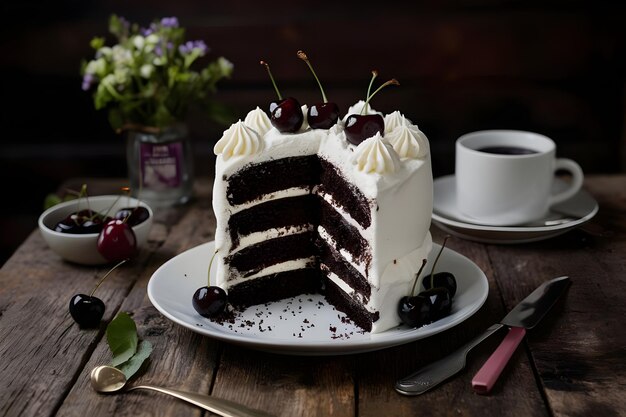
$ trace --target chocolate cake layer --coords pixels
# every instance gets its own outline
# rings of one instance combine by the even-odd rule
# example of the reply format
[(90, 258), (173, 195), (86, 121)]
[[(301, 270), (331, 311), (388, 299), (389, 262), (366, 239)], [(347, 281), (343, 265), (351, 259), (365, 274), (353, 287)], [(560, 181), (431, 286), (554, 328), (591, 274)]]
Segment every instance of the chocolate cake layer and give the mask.
[(336, 275), (357, 292), (363, 296), (365, 304), (371, 295), (371, 287), (364, 276), (362, 275), (334, 249), (321, 239), (317, 239), (315, 243), (318, 253), (320, 266), (325, 267)]
[(256, 164), (250, 164), (231, 176), (223, 179), (228, 180), (227, 193), (227, 198), (230, 204), (235, 205), (241, 204), (255, 200), (266, 194), (294, 187), (312, 187), (320, 182), (320, 163), (317, 155), (308, 155), (310, 156), (291, 157), (274, 160)]
[(334, 283), (328, 278), (328, 277), (324, 277), (323, 280), (325, 288), (324, 294), (328, 302), (334, 306), (338, 310), (343, 312), (358, 326), (369, 332), (372, 328), (372, 323), (378, 320), (379, 314), (378, 312), (372, 313), (366, 310), (363, 305), (344, 292)]
[(344, 249), (352, 255), (355, 261), (359, 263), (368, 265), (371, 259), (371, 255), (369, 245), (366, 240), (362, 237), (358, 229), (349, 223), (329, 204), (320, 198), (320, 224), (331, 236), (335, 241), (336, 246), (334, 250)]
[(345, 179), (331, 163), (320, 157), (321, 175), (319, 190), (332, 196), (335, 203), (342, 208), (344, 212), (349, 213), (354, 220), (366, 230), (371, 224), (371, 207), (370, 202), (357, 187), (345, 181)]
[(317, 233), (313, 232), (305, 232), (297, 234), (270, 239), (247, 247), (226, 257), (225, 261), (229, 268), (238, 272), (236, 275), (250, 276), (258, 272), (267, 267), (280, 263), (292, 260), (314, 257), (315, 253), (315, 248), (314, 243)]
[(314, 225), (318, 224), (319, 210), (318, 197), (310, 194), (301, 196), (283, 198), (262, 203), (241, 211), (232, 215), (228, 222), (229, 231), (232, 243), (232, 249), (238, 248), (240, 237), (256, 232), (266, 231), (275, 228), (280, 228), (292, 226)]
[(272, 274), (265, 276), (233, 286), (229, 289), (228, 296), (229, 302), (237, 307), (243, 307), (252, 305), (261, 304), (303, 294), (313, 294), (319, 292), (320, 284), (320, 274), (318, 268), (305, 268), (301, 269)]

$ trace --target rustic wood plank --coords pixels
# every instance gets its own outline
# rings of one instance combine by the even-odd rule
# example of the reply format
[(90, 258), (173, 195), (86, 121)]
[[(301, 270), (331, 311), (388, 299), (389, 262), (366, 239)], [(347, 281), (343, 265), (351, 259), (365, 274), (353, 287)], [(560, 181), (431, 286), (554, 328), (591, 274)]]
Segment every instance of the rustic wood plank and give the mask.
[(626, 262), (624, 258), (626, 250), (626, 191), (624, 177), (596, 177), (585, 182), (586, 186), (599, 202), (600, 210), (596, 218), (582, 230), (574, 231), (549, 241), (517, 246), (488, 246), (490, 258), (498, 261), (493, 264), (505, 304), (510, 308), (541, 282), (562, 275), (569, 275), (573, 284), (564, 298), (535, 330), (529, 332), (527, 343), (551, 409), (555, 416), (574, 416), (593, 415), (614, 416), (623, 415), (626, 405), (624, 392), (626, 369), (626, 334), (623, 330), (626, 313), (625, 293), (626, 289)]
[[(527, 416), (544, 416), (549, 414), (543, 403), (541, 392), (536, 384), (531, 366), (525, 353), (521, 350), (516, 353), (507, 378), (503, 378), (491, 397), (474, 395), (471, 386), (471, 379), (504, 336), (502, 332), (487, 340), (469, 355), (466, 369), (446, 382), (421, 396), (409, 397), (396, 393), (393, 387), (396, 380), (429, 363), (444, 357), (506, 315), (488, 254), (483, 245), (456, 238), (449, 238), (447, 246), (474, 261), (487, 275), (490, 287), (488, 299), (483, 307), (472, 317), (455, 327), (437, 335), (400, 347), (363, 355), (357, 362), (363, 365), (357, 369), (359, 416), (383, 416), (390, 408), (394, 410), (393, 415), (404, 416), (416, 415), (435, 416), (483, 416), (488, 408), (488, 415)], [(433, 227), (435, 241), (442, 242), (442, 233)]]
[(355, 405), (353, 371), (354, 358), (350, 356), (322, 357), (306, 357), (282, 355), (262, 352), (256, 352), (237, 346), (225, 344), (213, 392), (214, 395), (236, 401), (244, 401), (254, 407), (283, 417), (294, 416), (355, 416)]

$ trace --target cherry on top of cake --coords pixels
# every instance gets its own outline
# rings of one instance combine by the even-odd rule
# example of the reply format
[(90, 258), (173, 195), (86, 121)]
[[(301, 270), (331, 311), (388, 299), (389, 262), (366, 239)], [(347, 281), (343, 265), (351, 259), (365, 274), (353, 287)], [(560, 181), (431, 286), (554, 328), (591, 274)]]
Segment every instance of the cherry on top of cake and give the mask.
[(345, 131), (347, 140), (354, 145), (358, 145), (365, 140), (379, 133), (382, 135), (385, 133), (385, 126), (384, 119), (381, 115), (376, 113), (370, 114), (366, 111), (370, 101), (380, 90), (389, 85), (399, 85), (399, 83), (395, 78), (387, 81), (377, 88), (374, 92), (370, 94), (371, 88), (378, 74), (377, 70), (373, 70), (371, 79), (368, 88), (366, 99), (360, 114), (352, 114), (348, 116), (346, 120)]
[(314, 104), (309, 107), (307, 113), (307, 120), (311, 129), (328, 129), (337, 123), (340, 113), (338, 105), (333, 102), (329, 102), (321, 83), (312, 66), (308, 57), (305, 52), (299, 50), (296, 55), (306, 63), (318, 84), (321, 92), (323, 102)]
[(271, 121), (272, 125), (281, 132), (287, 132), (291, 133), (296, 132), (301, 128), (304, 118), (300, 104), (295, 98), (291, 97), (283, 98), (276, 84), (268, 63), (262, 60), (259, 63), (265, 67), (278, 97), (278, 101), (274, 101), (270, 102), (269, 109)]

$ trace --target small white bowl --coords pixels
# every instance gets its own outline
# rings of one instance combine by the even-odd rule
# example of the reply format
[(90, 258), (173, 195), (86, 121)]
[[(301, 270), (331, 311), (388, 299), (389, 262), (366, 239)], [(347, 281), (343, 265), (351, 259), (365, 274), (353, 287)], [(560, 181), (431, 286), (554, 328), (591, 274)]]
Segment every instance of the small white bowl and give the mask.
[(98, 265), (110, 263), (97, 250), (98, 233), (84, 234), (70, 234), (53, 231), (56, 224), (74, 212), (88, 208), (104, 214), (108, 211), (111, 218), (120, 208), (143, 206), (148, 210), (149, 216), (145, 221), (132, 227), (136, 237), (138, 249), (146, 243), (153, 221), (153, 211), (148, 205), (129, 196), (105, 195), (78, 199), (58, 204), (43, 212), (40, 216), (38, 222), (39, 229), (44, 239), (52, 250), (64, 259), (78, 264), (89, 265)]

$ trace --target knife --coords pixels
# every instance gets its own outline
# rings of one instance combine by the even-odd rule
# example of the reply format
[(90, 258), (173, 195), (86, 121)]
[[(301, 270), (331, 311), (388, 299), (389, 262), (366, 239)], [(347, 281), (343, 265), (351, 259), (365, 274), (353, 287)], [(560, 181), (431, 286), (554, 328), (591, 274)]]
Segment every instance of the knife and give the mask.
[(472, 379), (472, 386), (475, 392), (482, 394), (486, 394), (490, 392), (498, 378), (519, 344), (523, 339), (526, 333), (526, 329), (532, 329), (545, 315), (567, 287), (570, 281), (568, 277), (560, 277), (547, 282), (535, 290), (511, 311), (508, 316), (513, 315), (519, 320), (519, 324), (505, 323), (510, 326), (508, 333), (498, 347)]
[(401, 394), (413, 396), (422, 394), (459, 372), (465, 367), (466, 357), (470, 350), (506, 325), (511, 327), (532, 328), (539, 322), (568, 286), (570, 282), (569, 277), (559, 277), (542, 284), (523, 300), (502, 319), (500, 323), (495, 324), (448, 356), (430, 364), (420, 369), (414, 373), (397, 381), (394, 388)]

